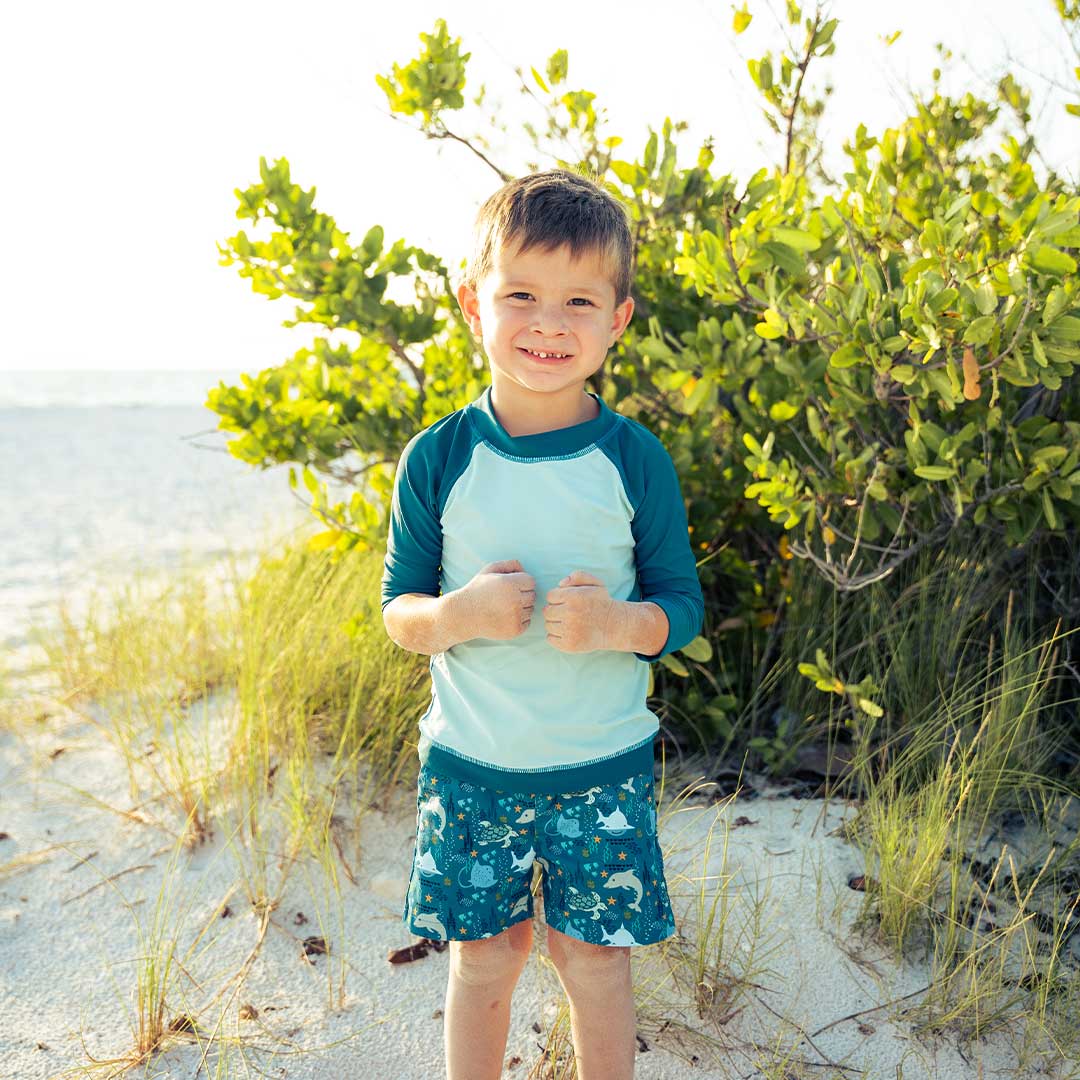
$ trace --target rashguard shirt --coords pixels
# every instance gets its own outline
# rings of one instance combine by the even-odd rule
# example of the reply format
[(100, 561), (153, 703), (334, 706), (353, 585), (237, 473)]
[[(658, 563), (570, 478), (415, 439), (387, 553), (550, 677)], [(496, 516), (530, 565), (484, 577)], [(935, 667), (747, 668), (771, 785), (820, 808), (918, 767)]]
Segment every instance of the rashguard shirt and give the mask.
[[(419, 758), (432, 772), (505, 792), (529, 794), (574, 792), (651, 771), (659, 717), (646, 706), (649, 663), (689, 643), (702, 630), (704, 606), (677, 473), (664, 444), (645, 426), (612, 410), (595, 394), (599, 415), (569, 427), (515, 437), (494, 416), (489, 385), (477, 399), (418, 432), (403, 449), (396, 472), (381, 590), (382, 609), (400, 594), (415, 593), (437, 596), (462, 588), (487, 564), (516, 558), (535, 581), (535, 604), (528, 628), (512, 640), (473, 638), (430, 656), (431, 701), (420, 720)], [(655, 602), (668, 618), (668, 638), (654, 655), (615, 650), (567, 653), (549, 643), (542, 611), (548, 592), (575, 569), (598, 576), (613, 599)]]

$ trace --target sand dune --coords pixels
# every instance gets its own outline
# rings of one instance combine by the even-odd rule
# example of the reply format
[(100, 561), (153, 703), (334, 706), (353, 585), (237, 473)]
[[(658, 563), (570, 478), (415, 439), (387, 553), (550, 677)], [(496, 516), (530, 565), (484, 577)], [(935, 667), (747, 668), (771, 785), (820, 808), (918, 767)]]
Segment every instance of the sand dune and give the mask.
[[(180, 1032), (144, 1075), (181, 1078), (213, 1074), (219, 1053), (229, 1052), (231, 1068), (302, 1080), (358, 1076), (424, 1080), (444, 1075), (441, 1016), (450, 951), (422, 950), (412, 962), (389, 963), (388, 955), (415, 942), (400, 920), (413, 843), (415, 790), (405, 781), (380, 805), (350, 814), (348, 798), (340, 799), (341, 909), (317, 864), (294, 863), (241, 987), (229, 983), (258, 942), (259, 916), (245, 898), (240, 867), (251, 873), (252, 857), (231, 852), (222, 818), (208, 841), (169, 864), (175, 848), (166, 829), (182, 825), (178, 812), (161, 802), (133, 803), (125, 765), (94, 725), (69, 712), (24, 735), (0, 735), (0, 918), (0, 1076), (6, 1080), (45, 1080), (79, 1065), (123, 1055), (131, 1049), (137, 957), (176, 936), (176, 958), (166, 999), (168, 1019), (190, 1015), (200, 1035)], [(850, 928), (862, 897), (847, 881), (864, 870), (858, 850), (835, 833), (852, 806), (790, 797), (766, 787), (755, 797), (711, 801), (712, 787), (686, 798), (684, 783), (668, 776), (657, 794), (669, 887), (680, 931), (674, 939), (632, 953), (638, 1000), (637, 1078), (748, 1077), (787, 1057), (790, 1075), (973, 1078), (999, 1071), (1015, 1076), (1007, 1038), (964, 1048), (916, 1041), (898, 1015), (928, 983), (923, 967), (892, 960), (883, 945), (862, 941)], [(533, 955), (515, 992), (504, 1076), (526, 1077), (540, 1056), (563, 998), (546, 954), (538, 896)], [(707, 978), (695, 1010), (688, 961), (698, 950), (702, 877), (705, 917), (722, 882), (730, 906), (718, 978)], [(264, 814), (268, 891), (278, 889), (284, 841)], [(154, 937), (155, 911), (163, 882), (169, 895), (162, 933)], [(724, 972), (753, 981), (733, 998), (725, 998)], [(218, 1022), (218, 1034), (234, 1041), (227, 1051), (211, 1044), (202, 1073), (197, 1067)], [(328, 955), (310, 944), (318, 936), (327, 941)]]

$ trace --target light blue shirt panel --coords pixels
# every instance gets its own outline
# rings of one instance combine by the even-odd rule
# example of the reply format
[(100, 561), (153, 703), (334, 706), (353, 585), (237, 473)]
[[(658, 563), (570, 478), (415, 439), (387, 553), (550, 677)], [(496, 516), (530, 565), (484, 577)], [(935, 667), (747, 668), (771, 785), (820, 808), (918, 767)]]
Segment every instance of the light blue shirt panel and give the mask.
[(635, 599), (638, 591), (630, 506), (617, 468), (597, 446), (577, 455), (554, 460), (519, 462), (478, 442), (469, 465), (456, 482), (443, 509), (442, 593), (461, 588), (488, 563), (517, 558), (535, 581), (535, 605), (528, 629), (508, 641), (480, 638), (458, 644), (432, 658), (433, 700), (419, 727), (425, 736), (467, 757), (509, 769), (535, 768), (537, 761), (556, 764), (589, 762), (647, 737), (658, 728), (658, 717), (646, 707), (648, 668), (631, 652), (604, 650), (567, 654), (548, 642), (543, 610), (548, 592), (575, 568), (599, 577), (615, 600)]

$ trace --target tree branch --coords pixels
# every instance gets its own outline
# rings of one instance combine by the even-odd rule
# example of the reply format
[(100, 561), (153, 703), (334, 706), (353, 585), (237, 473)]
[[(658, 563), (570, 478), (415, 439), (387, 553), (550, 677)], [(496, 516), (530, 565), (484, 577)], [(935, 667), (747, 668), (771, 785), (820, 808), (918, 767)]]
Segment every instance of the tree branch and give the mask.
[(799, 76), (795, 89), (790, 113), (786, 118), (788, 122), (786, 137), (786, 148), (784, 174), (788, 174), (790, 167), (795, 119), (801, 94), (801, 89), (812, 53), (812, 44), (818, 28), (821, 13), (819, 9), (815, 12), (813, 25), (808, 32), (806, 53), (799, 65)]
[[(897, 557), (887, 564), (880, 560), (877, 569), (862, 574), (850, 575), (833, 564), (830, 545), (826, 546), (826, 556), (824, 560), (809, 548), (798, 542), (789, 542), (789, 550), (796, 556), (810, 561), (837, 590), (845, 592), (856, 591), (887, 577), (899, 566), (923, 548), (941, 541), (952, 531), (959, 528), (962, 522), (980, 505), (996, 497), (1022, 488), (1022, 483), (1018, 481), (1000, 487), (969, 503), (961, 514), (950, 520), (943, 522), (901, 551)], [(830, 529), (838, 536), (853, 544), (858, 540), (844, 534), (831, 524)], [(903, 516), (892, 539), (898, 536), (903, 523)], [(891, 543), (888, 549), (875, 548), (875, 550), (895, 550)], [(906, 503), (903, 510), (906, 517), (907, 509)]]
[(423, 129), (427, 139), (441, 139), (450, 138), (464, 145), (474, 153), (498, 175), (504, 184), (513, 179), (512, 175), (502, 170), (491, 161), (477, 148), (466, 139), (449, 130), (440, 120), (442, 131), (435, 131)]

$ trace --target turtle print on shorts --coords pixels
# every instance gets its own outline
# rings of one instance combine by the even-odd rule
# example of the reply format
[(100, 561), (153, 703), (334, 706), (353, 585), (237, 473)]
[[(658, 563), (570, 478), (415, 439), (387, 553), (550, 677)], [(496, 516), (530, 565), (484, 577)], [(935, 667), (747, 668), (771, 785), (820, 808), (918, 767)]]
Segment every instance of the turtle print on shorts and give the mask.
[(599, 945), (626, 946), (654, 944), (674, 934), (676, 929), (664, 875), (663, 858), (657, 835), (652, 773), (635, 774), (624, 781), (560, 795), (508, 793), (433, 773), (421, 765), (417, 783), (417, 825), (410, 881), (401, 919), (417, 936), (446, 940), (473, 940), (494, 936), (511, 925), (533, 917), (533, 863), (540, 865), (546, 923), (567, 935)]

